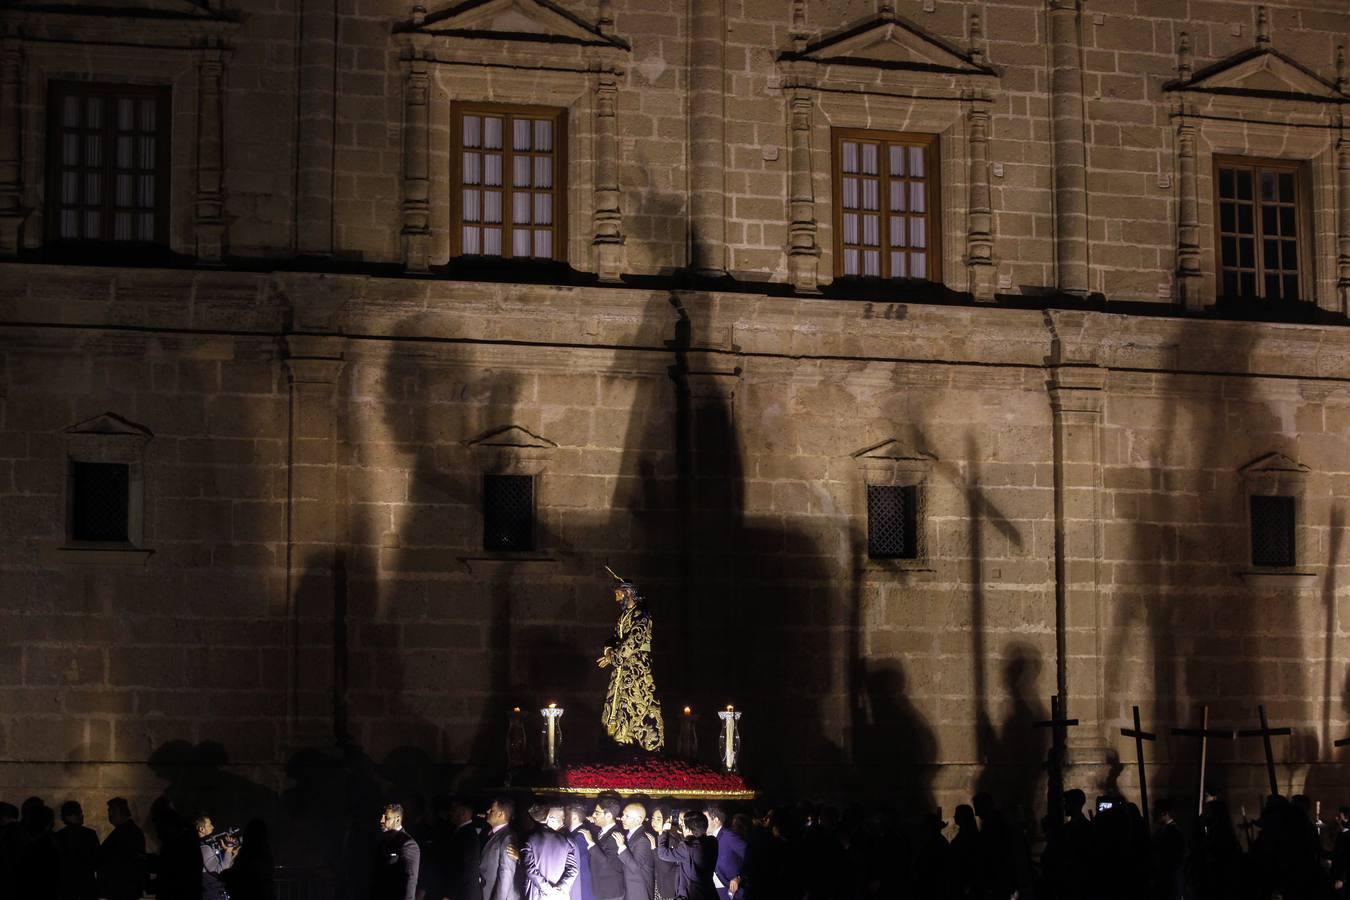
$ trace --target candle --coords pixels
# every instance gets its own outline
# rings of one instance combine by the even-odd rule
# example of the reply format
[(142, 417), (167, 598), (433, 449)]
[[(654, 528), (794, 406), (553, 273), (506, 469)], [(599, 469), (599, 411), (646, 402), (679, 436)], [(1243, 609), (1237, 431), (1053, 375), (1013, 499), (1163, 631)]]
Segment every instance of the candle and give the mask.
[(546, 725), (545, 742), (545, 767), (552, 768), (557, 767), (557, 753), (560, 736), (560, 724), (558, 720), (564, 710), (551, 701), (546, 708), (540, 710), (542, 716), (544, 716)]
[[(555, 715), (547, 715), (547, 758), (550, 764), (553, 764), (556, 758), (555, 751)], [(550, 711), (556, 708), (556, 703), (549, 702), (548, 707)]]
[(734, 762), (734, 717), (730, 714), (734, 712), (734, 707), (728, 704), (727, 709), (728, 715), (726, 720), (727, 724), (725, 735), (724, 758), (726, 767), (730, 770), (733, 766)]

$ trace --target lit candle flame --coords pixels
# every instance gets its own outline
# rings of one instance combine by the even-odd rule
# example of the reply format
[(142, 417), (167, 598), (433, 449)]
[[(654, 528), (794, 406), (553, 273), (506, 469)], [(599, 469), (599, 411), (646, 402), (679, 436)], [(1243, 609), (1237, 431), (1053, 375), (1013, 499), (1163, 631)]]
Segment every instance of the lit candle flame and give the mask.
[(551, 702), (548, 704), (548, 708), (552, 709), (557, 707), (555, 702)]
[(513, 708), (512, 712), (513, 711), (514, 713), (518, 713), (521, 711), (519, 706)]
[(684, 715), (686, 715), (686, 716), (691, 714), (691, 709), (689, 706), (685, 706), (683, 710)]

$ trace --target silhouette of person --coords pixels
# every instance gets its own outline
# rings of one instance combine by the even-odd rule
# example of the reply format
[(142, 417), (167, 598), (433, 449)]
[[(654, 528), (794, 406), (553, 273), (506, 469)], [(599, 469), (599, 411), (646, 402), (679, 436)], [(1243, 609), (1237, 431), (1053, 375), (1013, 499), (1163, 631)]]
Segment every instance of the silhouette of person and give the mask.
[(979, 889), (981, 868), (979, 828), (973, 807), (963, 803), (955, 808), (954, 821), (958, 830), (950, 845), (950, 878), (951, 896), (957, 900), (976, 897)]
[(379, 826), (382, 833), (377, 845), (371, 889), (371, 900), (414, 900), (417, 888), (420, 857), (420, 849), (415, 841), (403, 828), (403, 808), (396, 804), (385, 805), (379, 821)]
[(233, 865), (223, 873), (222, 878), (230, 900), (273, 900), (273, 874), (274, 862), (266, 823), (260, 819), (252, 819), (245, 826), (241, 834), (240, 846)]
[(202, 858), (198, 837), (192, 822), (181, 815), (167, 796), (161, 796), (152, 805), (150, 817), (151, 826), (158, 841), (159, 851), (153, 865), (155, 894), (158, 900), (201, 900)]
[(135, 900), (142, 896), (146, 879), (146, 844), (143, 832), (132, 819), (128, 802), (124, 798), (115, 797), (107, 801), (108, 820), (113, 829), (100, 846), (97, 861), (99, 891), (109, 900)]
[(1157, 826), (1151, 840), (1153, 871), (1153, 895), (1156, 900), (1181, 900), (1184, 891), (1186, 855), (1187, 851), (1185, 837), (1175, 822), (1170, 801), (1163, 799), (1154, 804), (1154, 813)]
[(919, 900), (947, 900), (952, 848), (943, 834), (943, 830), (947, 825), (936, 811), (925, 814), (920, 824), (911, 870), (911, 896)]
[(31, 798), (24, 803), (19, 833), (20, 845), (18, 861), (16, 885), (18, 897), (46, 898), (56, 895), (60, 872), (60, 854), (53, 835), (55, 813), (38, 798)]
[(81, 805), (75, 801), (67, 801), (61, 805), (60, 815), (64, 826), (55, 836), (60, 860), (60, 875), (58, 887), (58, 900), (95, 900), (98, 895), (96, 874), (99, 843), (96, 832), (84, 825), (84, 815)]

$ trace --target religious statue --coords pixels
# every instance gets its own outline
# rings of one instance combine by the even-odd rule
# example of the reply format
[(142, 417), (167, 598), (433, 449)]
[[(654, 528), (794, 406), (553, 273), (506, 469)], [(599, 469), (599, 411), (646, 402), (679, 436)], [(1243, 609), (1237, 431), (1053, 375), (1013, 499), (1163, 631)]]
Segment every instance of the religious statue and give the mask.
[(614, 600), (623, 607), (611, 638), (597, 664), (600, 668), (613, 667), (601, 718), (608, 734), (619, 744), (636, 746), (648, 752), (658, 752), (664, 744), (663, 725), (660, 704), (656, 697), (651, 664), (652, 619), (643, 599), (632, 582), (620, 579), (614, 590)]

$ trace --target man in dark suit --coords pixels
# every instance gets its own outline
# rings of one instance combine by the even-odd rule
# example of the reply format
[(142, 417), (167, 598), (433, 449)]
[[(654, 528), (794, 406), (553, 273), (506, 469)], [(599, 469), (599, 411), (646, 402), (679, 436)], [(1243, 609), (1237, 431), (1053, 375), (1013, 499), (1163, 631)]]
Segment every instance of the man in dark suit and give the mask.
[(570, 897), (571, 886), (579, 873), (575, 848), (569, 835), (562, 832), (564, 809), (560, 806), (541, 806), (531, 807), (530, 814), (537, 825), (525, 841), (520, 862), (525, 872), (525, 900), (565, 900)]
[(707, 835), (717, 840), (717, 858), (715, 867), (714, 882), (719, 900), (727, 900), (738, 893), (742, 872), (745, 864), (746, 844), (744, 838), (726, 826), (728, 821), (725, 811), (717, 806), (708, 806), (704, 812), (708, 822)]
[(589, 860), (589, 842), (591, 838), (586, 808), (580, 804), (571, 804), (566, 808), (565, 815), (567, 830), (576, 850), (578, 866), (578, 877), (573, 881), (570, 893), (570, 900), (595, 900), (591, 884), (591, 876)]
[(108, 821), (114, 828), (100, 846), (98, 858), (98, 878), (101, 895), (111, 900), (133, 900), (142, 896), (146, 873), (145, 835), (132, 819), (128, 802), (123, 798), (117, 797), (107, 801)]
[(481, 853), (480, 870), (482, 889), (482, 900), (520, 900), (518, 877), (519, 844), (509, 825), (515, 811), (514, 802), (507, 797), (499, 797), (490, 804), (486, 814), (486, 821), (491, 830)]
[(591, 885), (595, 900), (625, 900), (624, 866), (619, 859), (619, 842), (624, 838), (618, 827), (618, 820), (622, 812), (622, 806), (617, 798), (605, 796), (597, 802), (591, 820), (599, 832), (593, 839), (588, 837)]
[(482, 900), (482, 886), (480, 868), (481, 843), (472, 808), (464, 799), (456, 798), (450, 802), (444, 828), (437, 839), (435, 847), (439, 872), (437, 880), (440, 885), (441, 896), (427, 900), (439, 900), (443, 897), (453, 900)]
[(644, 827), (647, 815), (644, 804), (633, 802), (624, 807), (621, 821), (625, 837), (619, 843), (619, 861), (624, 866), (625, 900), (654, 900), (654, 867), (655, 863), (654, 844)]
[(379, 824), (382, 833), (377, 843), (374, 869), (371, 886), (371, 900), (415, 900), (420, 860), (420, 850), (416, 842), (403, 828), (403, 808), (397, 804), (389, 804), (384, 807)]
[(64, 827), (54, 835), (61, 861), (58, 897), (62, 900), (95, 900), (98, 895), (96, 879), (96, 869), (99, 844), (96, 832), (84, 825), (84, 815), (80, 804), (75, 801), (67, 801), (61, 805), (60, 812)]

